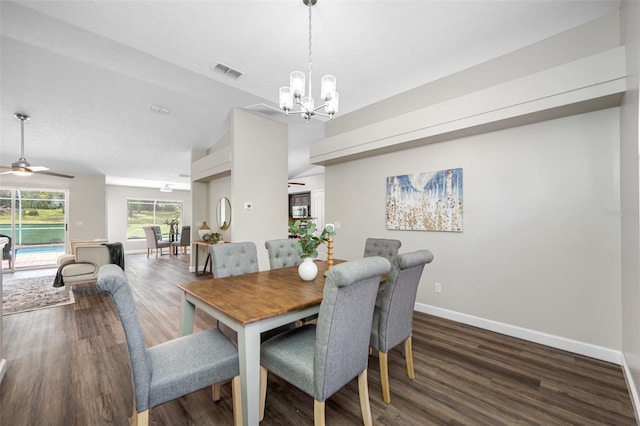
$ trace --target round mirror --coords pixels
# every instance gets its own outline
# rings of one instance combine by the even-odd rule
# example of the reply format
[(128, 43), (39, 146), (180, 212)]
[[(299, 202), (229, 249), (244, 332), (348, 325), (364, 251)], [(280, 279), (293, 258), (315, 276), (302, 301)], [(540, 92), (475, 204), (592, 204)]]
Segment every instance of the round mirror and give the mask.
[(231, 207), (229, 199), (225, 197), (219, 199), (216, 210), (216, 217), (218, 226), (220, 230), (224, 230), (228, 229), (230, 225), (231, 215)]

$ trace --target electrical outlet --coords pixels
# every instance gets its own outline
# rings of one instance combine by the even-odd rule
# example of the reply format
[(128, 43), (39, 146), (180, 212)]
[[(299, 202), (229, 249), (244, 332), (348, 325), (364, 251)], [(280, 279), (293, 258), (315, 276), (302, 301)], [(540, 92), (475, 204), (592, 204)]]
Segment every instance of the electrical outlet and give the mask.
[(442, 289), (441, 283), (437, 283), (436, 281), (435, 286), (435, 288), (434, 289), (436, 293), (441, 293)]

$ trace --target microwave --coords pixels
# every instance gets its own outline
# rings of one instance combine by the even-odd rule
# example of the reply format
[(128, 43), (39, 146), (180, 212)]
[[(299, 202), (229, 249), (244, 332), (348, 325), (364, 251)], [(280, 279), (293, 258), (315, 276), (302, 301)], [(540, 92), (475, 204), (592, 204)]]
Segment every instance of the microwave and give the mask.
[(292, 206), (292, 218), (307, 218), (308, 216), (308, 206)]

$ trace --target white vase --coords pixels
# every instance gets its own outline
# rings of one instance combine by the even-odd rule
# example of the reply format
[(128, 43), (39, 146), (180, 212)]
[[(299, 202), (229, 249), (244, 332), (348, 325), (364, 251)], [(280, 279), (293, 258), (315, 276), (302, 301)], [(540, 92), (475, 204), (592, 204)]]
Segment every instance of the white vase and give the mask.
[(315, 279), (318, 273), (318, 269), (316, 264), (314, 263), (314, 259), (310, 257), (307, 257), (303, 259), (303, 261), (298, 268), (298, 273), (301, 279), (305, 281), (310, 281)]

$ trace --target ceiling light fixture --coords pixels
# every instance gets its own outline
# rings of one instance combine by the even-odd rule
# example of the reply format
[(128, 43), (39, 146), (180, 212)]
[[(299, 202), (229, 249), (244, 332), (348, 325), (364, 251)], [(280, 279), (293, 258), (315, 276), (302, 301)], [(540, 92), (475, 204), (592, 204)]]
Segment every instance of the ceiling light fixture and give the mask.
[(172, 188), (167, 184), (164, 185), (164, 186), (160, 188), (161, 193), (162, 192), (166, 192), (168, 193), (172, 192)]
[[(300, 113), (307, 123), (316, 114), (325, 117), (332, 118), (338, 109), (338, 105), (339, 97), (336, 91), (336, 78), (332, 75), (326, 75), (322, 77), (321, 84), (321, 98), (324, 102), (322, 106), (314, 107), (314, 99), (312, 95), (312, 6), (316, 4), (318, 0), (303, 0), (303, 3), (308, 6), (309, 16), (309, 42), (308, 47), (309, 51), (308, 72), (308, 93), (305, 97), (305, 74), (299, 71), (295, 71), (290, 74), (290, 86), (286, 87), (281, 87), (279, 93), (279, 106), (287, 115), (291, 112), (296, 113)], [(294, 111), (292, 110), (294, 102), (300, 107), (300, 110)], [(324, 107), (325, 113), (317, 112)]]

